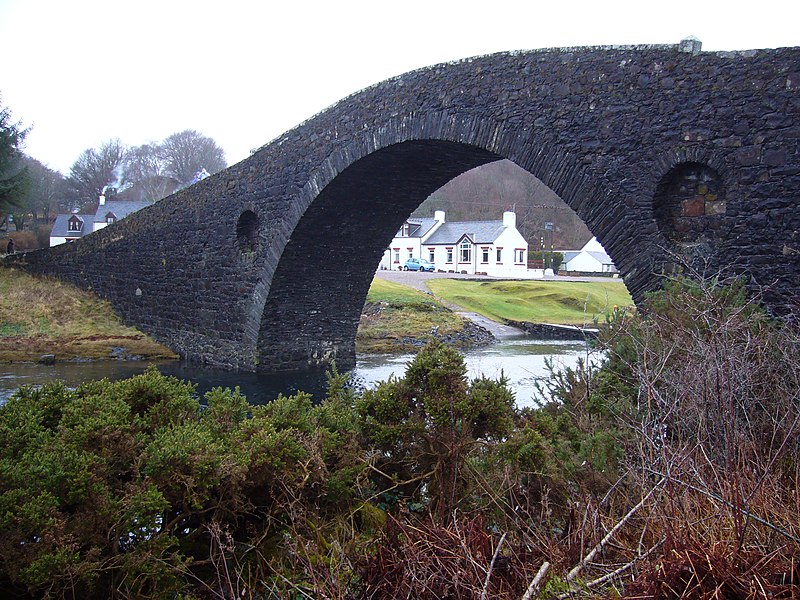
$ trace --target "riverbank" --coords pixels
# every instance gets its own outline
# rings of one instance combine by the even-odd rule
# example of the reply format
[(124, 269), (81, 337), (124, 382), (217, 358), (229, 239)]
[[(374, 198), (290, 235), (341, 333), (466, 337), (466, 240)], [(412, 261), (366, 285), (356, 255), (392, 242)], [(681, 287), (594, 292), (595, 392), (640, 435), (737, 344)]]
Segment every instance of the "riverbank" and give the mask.
[(178, 359), (175, 353), (136, 329), (124, 325), (108, 303), (85, 291), (51, 278), (34, 277), (15, 269), (0, 266), (0, 357), (0, 362), (45, 362), (87, 360), (131, 360)]
[[(358, 354), (401, 354), (415, 352), (431, 340), (438, 340), (462, 350), (483, 347), (521, 332), (520, 322), (541, 322), (559, 325), (572, 323), (587, 324), (615, 304), (631, 304), (623, 283), (605, 280), (574, 282), (507, 281), (454, 274), (378, 271), (369, 292), (358, 329), (356, 347)], [(46, 362), (88, 360), (158, 360), (179, 358), (175, 353), (134, 328), (124, 326), (109, 304), (82, 290), (54, 279), (33, 277), (15, 269), (0, 266), (0, 362)]]
[(431, 340), (437, 340), (463, 350), (490, 345), (496, 337), (485, 328), (469, 319), (456, 313), (431, 295), (413, 287), (376, 277), (371, 285), (361, 318), (356, 341), (356, 349), (359, 354), (401, 354), (416, 351)]

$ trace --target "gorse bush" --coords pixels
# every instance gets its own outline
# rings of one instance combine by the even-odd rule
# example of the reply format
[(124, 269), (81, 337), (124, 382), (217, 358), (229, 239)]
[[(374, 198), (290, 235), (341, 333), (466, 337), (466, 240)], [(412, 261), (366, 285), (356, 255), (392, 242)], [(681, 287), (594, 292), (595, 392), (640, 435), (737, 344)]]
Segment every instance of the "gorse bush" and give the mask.
[[(276, 573), (266, 569), (267, 558), (280, 551), (280, 540), (287, 530), (349, 510), (363, 465), (356, 449), (355, 431), (326, 404), (314, 408), (306, 395), (278, 399), (268, 407), (250, 407), (238, 391), (214, 390), (206, 395), (207, 408), (201, 407), (192, 386), (163, 376), (152, 367), (143, 375), (119, 382), (91, 382), (73, 391), (55, 383), (39, 389), (23, 388), (0, 410), (0, 548), (3, 589), (61, 597), (161, 597), (194, 589), (200, 583), (219, 592), (231, 578), (219, 569), (236, 555), (239, 567), (266, 581)], [(227, 536), (228, 546), (216, 542)]]

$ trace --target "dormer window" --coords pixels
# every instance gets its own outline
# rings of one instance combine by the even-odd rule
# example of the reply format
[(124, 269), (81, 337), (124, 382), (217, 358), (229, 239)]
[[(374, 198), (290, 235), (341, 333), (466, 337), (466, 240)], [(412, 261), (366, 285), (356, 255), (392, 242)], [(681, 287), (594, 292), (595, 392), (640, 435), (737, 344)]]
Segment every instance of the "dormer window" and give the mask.
[(71, 232), (80, 232), (82, 228), (83, 222), (79, 217), (73, 215), (68, 221), (68, 230)]
[(397, 237), (409, 237), (410, 235), (410, 225), (408, 222), (404, 222), (399, 232)]
[(106, 224), (109, 225), (115, 223), (117, 219), (114, 213), (110, 212), (105, 216)]

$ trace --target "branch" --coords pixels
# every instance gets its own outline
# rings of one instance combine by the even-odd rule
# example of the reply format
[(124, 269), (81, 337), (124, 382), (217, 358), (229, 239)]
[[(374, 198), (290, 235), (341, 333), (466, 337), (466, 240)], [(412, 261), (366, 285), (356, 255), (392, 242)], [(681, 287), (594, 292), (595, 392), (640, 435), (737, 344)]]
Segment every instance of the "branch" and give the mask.
[[(783, 536), (797, 543), (800, 543), (800, 538), (797, 537), (785, 531), (779, 527), (754, 514), (747, 509), (738, 507), (714, 493), (697, 487), (670, 476), (671, 480), (687, 488), (702, 494), (735, 510), (737, 510), (747, 517), (769, 528)], [(664, 476), (659, 473), (650, 469), (646, 469), (654, 474)]]
[(542, 565), (523, 596), (521, 600), (530, 600), (537, 591), (545, 575), (551, 566), (549, 562), (545, 561)]
[(503, 533), (503, 534), (496, 548), (494, 553), (488, 570), (486, 576), (481, 596), (481, 600), (486, 600), (489, 583), (492, 571), (497, 557), (503, 544), (506, 537), (507, 533)]
[(663, 476), (660, 482), (658, 482), (638, 504), (631, 509), (581, 561), (567, 574), (566, 581), (571, 582), (578, 574), (608, 542), (621, 527), (625, 525), (630, 518), (634, 515), (666, 480)]

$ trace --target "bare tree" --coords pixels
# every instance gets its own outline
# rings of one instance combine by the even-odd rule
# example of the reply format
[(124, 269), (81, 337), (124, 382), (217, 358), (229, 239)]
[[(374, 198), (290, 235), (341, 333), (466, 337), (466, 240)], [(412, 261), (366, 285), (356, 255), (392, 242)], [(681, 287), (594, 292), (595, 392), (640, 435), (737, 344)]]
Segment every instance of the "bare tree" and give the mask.
[(217, 145), (213, 139), (203, 135), (196, 131), (190, 129), (170, 135), (165, 139), (162, 145), (167, 163), (167, 174), (177, 180), (183, 185), (187, 185), (195, 181), (196, 175), (204, 170), (209, 174), (213, 174), (225, 168), (227, 165), (223, 149)]
[(106, 142), (98, 149), (88, 149), (83, 152), (72, 166), (68, 180), (73, 196), (72, 200), (76, 204), (80, 204), (94, 200), (108, 187), (119, 187), (121, 170), (125, 153), (125, 147), (117, 137)]
[(133, 189), (139, 199), (148, 200), (159, 200), (175, 190), (179, 183), (174, 177), (169, 176), (167, 168), (168, 164), (166, 152), (161, 144), (152, 143), (130, 148), (125, 155), (123, 185)]

